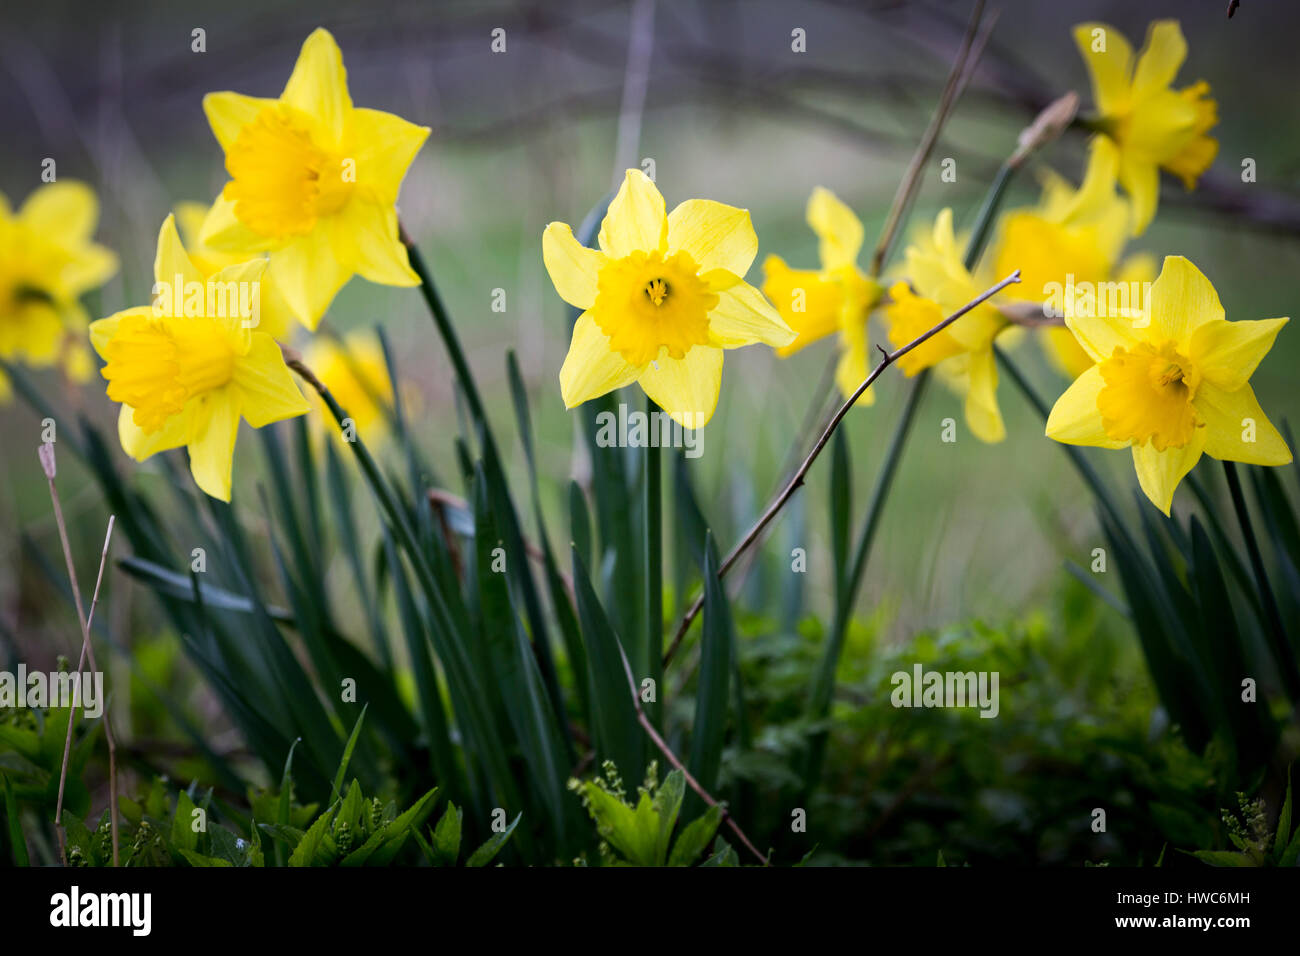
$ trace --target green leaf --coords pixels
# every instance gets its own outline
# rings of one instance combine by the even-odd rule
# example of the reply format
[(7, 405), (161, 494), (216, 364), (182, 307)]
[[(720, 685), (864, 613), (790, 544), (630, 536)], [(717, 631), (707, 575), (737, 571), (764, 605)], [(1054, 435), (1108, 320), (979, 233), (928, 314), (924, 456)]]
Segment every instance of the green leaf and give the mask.
[(171, 841), (178, 850), (198, 851), (198, 833), (193, 830), (193, 813), (195, 807), (187, 792), (182, 790), (178, 793), (175, 813), (172, 821), (171, 834)]
[(466, 862), (467, 867), (482, 867), (487, 865), (498, 853), (513, 833), (522, 816), (522, 810), (502, 832), (496, 833), (477, 849)]
[(335, 813), (334, 808), (322, 813), (305, 833), (290, 857), (288, 865), (294, 867), (325, 866), (333, 861), (335, 853), (330, 834)]
[(434, 787), (423, 795), (415, 804), (385, 827), (371, 835), (363, 846), (349, 854), (342, 862), (342, 866), (351, 867), (367, 864), (385, 867), (401, 849), (411, 831), (419, 828), (432, 811), (438, 788)]
[(178, 848), (183, 857), (192, 867), (201, 868), (213, 868), (230, 867), (234, 865), (229, 860), (202, 854), (190, 848)]
[(848, 557), (849, 539), (852, 516), (852, 468), (845, 428), (838, 428), (834, 434), (832, 444), (830, 495), (830, 526), (833, 562), (837, 594), (844, 586), (848, 572)]
[(685, 778), (682, 770), (674, 769), (668, 775), (655, 793), (654, 804), (659, 821), (655, 859), (664, 860), (668, 855), (668, 850), (672, 834), (677, 822), (685, 793)]
[[(730, 680), (732, 675), (731, 658), (733, 643), (730, 608), (718, 573), (718, 562), (711, 536), (706, 548), (704, 571), (705, 600), (703, 610), (703, 629), (700, 670), (697, 687), (694, 725), (692, 730), (690, 755), (687, 768), (703, 789), (711, 793), (717, 783), (727, 724)], [(687, 803), (688, 810), (702, 805), (700, 798), (694, 794)]]
[(0, 834), (0, 850), (7, 850), (9, 858), (17, 866), (30, 866), (30, 861), (19, 815), (19, 808), (7, 774), (0, 773), (0, 786), (3, 792), (3, 814), (6, 824), (5, 831), (7, 839), (3, 838), (5, 834)]
[(1283, 805), (1279, 814), (1274, 843), (1275, 859), (1280, 862), (1286, 851), (1286, 847), (1290, 836), (1293, 808), (1293, 798), (1291, 773), (1292, 768), (1288, 766), (1287, 775), (1287, 783)]
[(348, 766), (357, 743), (365, 718), (369, 703), (363, 706), (344, 749), (341, 760), (333, 780), (332, 789), (332, 795), (336, 798), (341, 795), (341, 790)]
[(442, 866), (454, 866), (458, 859), (462, 832), (463, 812), (449, 801), (447, 808), (434, 829), (432, 848), (436, 864)]
[(739, 858), (736, 852), (723, 837), (718, 836), (714, 843), (712, 854), (701, 866), (706, 867), (739, 867)]
[(1254, 865), (1249, 854), (1229, 851), (1195, 851), (1191, 855), (1202, 861), (1216, 867), (1249, 867)]
[(714, 837), (723, 817), (723, 806), (715, 804), (684, 828), (673, 847), (668, 863), (670, 867), (690, 866), (705, 850)]

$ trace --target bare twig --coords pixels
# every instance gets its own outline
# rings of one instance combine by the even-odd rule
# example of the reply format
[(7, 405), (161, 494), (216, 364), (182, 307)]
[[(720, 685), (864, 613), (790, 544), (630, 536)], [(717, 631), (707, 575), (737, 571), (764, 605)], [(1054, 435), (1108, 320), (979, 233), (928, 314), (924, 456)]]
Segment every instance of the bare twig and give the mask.
[(674, 768), (681, 771), (687, 783), (709, 806), (720, 806), (723, 814), (722, 818), (748, 850), (765, 866), (769, 865), (768, 858), (758, 851), (724, 806), (723, 806), (705, 790), (687, 769), (658, 732), (646, 714), (642, 706), (630, 664), (620, 642), (616, 641), (620, 654), (639, 723), (656, 746), (664, 755)]
[(921, 173), (964, 84), (966, 65), (983, 12), (984, 0), (977, 0), (956, 58), (953, 63), (937, 106), (900, 183), (872, 257), (871, 275), (879, 275), (905, 212), (919, 186)]
[[(78, 687), (81, 681), (81, 672), (88, 656), (92, 673), (99, 671), (90, 637), (90, 625), (97, 602), (115, 517), (110, 516), (91, 606), (91, 617), (87, 616), (83, 606), (70, 545), (55, 483), (56, 465), (53, 444), (47, 442), (39, 448), (39, 458), (49, 486), (53, 509), (68, 572), (83, 641), (78, 667)], [(114, 867), (119, 866), (119, 833), (117, 787), (116, 742), (112, 728), (110, 708), (106, 699), (104, 703), (103, 721), (109, 764), (109, 800)], [(63, 836), (62, 807), (69, 758), (73, 719), (75, 712), (77, 690), (74, 691), (56, 805), (56, 830), (62, 862), (66, 865), (66, 848)]]
[[(840, 423), (859, 398), (887, 367), (1011, 284), (1020, 283), (1020, 269), (1012, 273), (920, 336), (894, 351), (886, 353), (881, 347), (882, 358), (859, 387), (840, 407), (825, 428), (814, 446), (785, 487), (741, 541), (734, 547), (721, 564), (718, 572), (719, 578), (724, 577), (740, 556), (750, 547), (803, 483), (805, 476)], [(702, 608), (704, 599), (702, 593), (680, 621), (672, 643), (664, 657), (665, 667), (671, 659), (694, 619)]]

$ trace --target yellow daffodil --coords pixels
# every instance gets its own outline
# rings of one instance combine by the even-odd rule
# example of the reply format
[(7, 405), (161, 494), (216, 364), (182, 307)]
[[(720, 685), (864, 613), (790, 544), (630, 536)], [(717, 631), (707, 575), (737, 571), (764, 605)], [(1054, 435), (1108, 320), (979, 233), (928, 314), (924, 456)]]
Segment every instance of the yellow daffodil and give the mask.
[[(1048, 173), (1038, 206), (1009, 212), (1000, 221), (993, 259), (995, 275), (1004, 275), (1020, 267), (1023, 282), (1010, 288), (1004, 298), (1031, 302), (1060, 315), (1074, 304), (1072, 292), (1084, 289), (1105, 307), (1108, 284), (1118, 283), (1128, 303), (1156, 278), (1154, 257), (1140, 253), (1119, 261), (1129, 235), (1131, 204), (1115, 192), (1120, 154), (1109, 138), (1097, 137), (1091, 143), (1089, 161), (1082, 184), (1077, 190), (1059, 176)], [(1067, 327), (1051, 326), (1041, 329), (1041, 341), (1052, 364), (1072, 380), (1093, 364)]]
[[(369, 441), (383, 430), (386, 423), (385, 405), (393, 402), (393, 388), (382, 349), (372, 336), (353, 333), (340, 342), (323, 336), (314, 337), (303, 355), (304, 362), (329, 390), (353, 422), (356, 434)], [(412, 411), (413, 397), (403, 390), (403, 401), (408, 414)], [(323, 412), (319, 422), (332, 421), (323, 403), (317, 398)]]
[(543, 235), (543, 260), (559, 296), (583, 312), (575, 324), (571, 344), (560, 373), (562, 397), (569, 408), (636, 381), (654, 401), (683, 427), (701, 428), (711, 417), (718, 401), (724, 350), (759, 343), (780, 347), (791, 344), (796, 334), (757, 290), (742, 280), (757, 252), (757, 242), (748, 211), (708, 200), (686, 200), (665, 216), (665, 201), (653, 182), (642, 171), (630, 168), (602, 223), (596, 250), (579, 245), (567, 223), (549, 223)]
[[(179, 232), (190, 260), (205, 280), (215, 275), (222, 269), (264, 256), (252, 256), (215, 249), (201, 240), (202, 227), (212, 207), (198, 202), (182, 202), (175, 206), (174, 213)], [(293, 324), (293, 313), (270, 274), (265, 270), (260, 279), (259, 290), (260, 308), (256, 328), (279, 341), (287, 337)]]
[[(793, 343), (776, 351), (784, 358), (837, 331), (840, 356), (836, 372), (837, 385), (847, 399), (868, 375), (868, 347), (867, 322), (869, 314), (881, 297), (881, 285), (859, 269), (855, 263), (865, 235), (862, 223), (853, 212), (830, 191), (818, 186), (809, 199), (805, 219), (819, 238), (820, 270), (793, 270), (778, 256), (769, 254), (763, 263), (763, 292), (775, 304), (780, 315), (798, 335)], [(875, 401), (871, 388), (860, 399), (866, 405)]]
[[(83, 344), (88, 317), (78, 300), (82, 294), (101, 285), (116, 272), (118, 264), (115, 254), (91, 240), (99, 215), (98, 202), (92, 190), (83, 183), (69, 181), (44, 185), (32, 193), (15, 216), (6, 198), (0, 193), (0, 358), (45, 368), (61, 361), (65, 371), (74, 381), (86, 381), (92, 364)], [(0, 371), (0, 401), (9, 397), (9, 381)]]
[(1153, 21), (1144, 48), (1135, 61), (1131, 46), (1120, 31), (1102, 23), (1083, 23), (1074, 28), (1075, 39), (1089, 70), (1097, 113), (1096, 126), (1120, 148), (1119, 179), (1134, 202), (1134, 234), (1142, 234), (1153, 217), (1158, 204), (1159, 168), (1163, 167), (1179, 177), (1189, 191), (1212, 162), (1219, 148), (1216, 140), (1205, 134), (1218, 122), (1216, 101), (1209, 97), (1209, 85), (1203, 81), (1177, 91), (1171, 86), (1187, 54), (1187, 46), (1177, 20)]
[(278, 99), (257, 98), (230, 92), (210, 93), (204, 99), (204, 110), (226, 157), (226, 168), (231, 178), (206, 218), (201, 235), (202, 245), (248, 258), (267, 251), (271, 278), (299, 320), (313, 331), (339, 289), (355, 274), (384, 285), (413, 286), (420, 284), (399, 237), (395, 205), (402, 179), (429, 132), (392, 114), (352, 106), (340, 49), (327, 31), (317, 28), (306, 41), (284, 91)]
[(1065, 320), (1095, 364), (1074, 382), (1058, 400), (1047, 422), (1046, 435), (1060, 442), (1116, 449), (1130, 447), (1141, 487), (1151, 501), (1168, 516), (1174, 490), (1203, 453), (1219, 459), (1278, 466), (1292, 460), (1288, 446), (1262, 410), (1248, 381), (1288, 318), (1228, 322), (1214, 287), (1188, 259), (1169, 255), (1151, 290), (1149, 320), (1103, 317)]
[[(1005, 428), (996, 400), (997, 372), (993, 346), (994, 337), (1008, 325), (990, 299), (972, 310), (899, 360), (900, 369), (909, 377), (937, 365), (944, 381), (964, 398), (965, 419), (973, 434), (982, 441), (994, 443), (1005, 438)], [(908, 247), (903, 270), (911, 282), (896, 281), (889, 291), (890, 302), (884, 309), (890, 343), (896, 348), (907, 344), (980, 295), (987, 286), (977, 282), (964, 264), (953, 229), (951, 209), (944, 209), (938, 216), (931, 233)]]
[[(209, 495), (229, 502), (234, 445), (241, 416), (255, 428), (308, 412), (310, 407), (297, 387), (274, 339), (253, 325), (248, 289), (260, 280), (268, 262), (260, 258), (229, 266), (208, 278), (194, 265), (181, 243), (172, 215), (161, 228), (155, 262), (156, 298), (151, 306), (132, 308), (90, 324), (91, 342), (106, 364), (102, 370), (109, 398), (122, 404), (119, 417), (119, 438), (126, 453), (139, 462), (163, 450), (186, 446), (195, 483)], [(179, 297), (175, 293), (177, 276), (181, 278)]]

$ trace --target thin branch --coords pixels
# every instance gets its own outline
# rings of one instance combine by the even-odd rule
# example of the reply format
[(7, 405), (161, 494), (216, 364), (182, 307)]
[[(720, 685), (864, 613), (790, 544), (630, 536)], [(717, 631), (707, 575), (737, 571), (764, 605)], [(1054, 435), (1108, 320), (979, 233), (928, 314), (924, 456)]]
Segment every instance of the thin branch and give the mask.
[[(60, 501), (55, 484), (56, 464), (53, 443), (44, 443), (39, 450), (39, 460), (47, 479), (55, 517), (83, 639), (80, 661), (78, 666), (79, 684), (81, 671), (88, 656), (92, 673), (99, 671), (90, 637), (90, 619), (84, 609)], [(103, 719), (109, 764), (109, 799), (114, 868), (119, 865), (119, 833), (117, 788), (116, 741), (112, 728), (110, 708), (105, 699)], [(74, 690), (73, 708), (69, 715), (69, 724), (56, 807), (56, 830), (62, 862), (66, 865), (66, 852), (61, 815), (76, 695)], [(97, 601), (114, 520), (111, 515), (109, 521), (91, 607), (92, 616)]]
[[(837, 427), (859, 398), (890, 365), (1008, 286), (1020, 282), (1020, 270), (1019, 268), (920, 336), (888, 354), (881, 348), (882, 358), (863, 382), (839, 408), (808, 455), (782, 491), (741, 541), (732, 550), (720, 565), (719, 578), (725, 576), (737, 559), (750, 547), (803, 483), (806, 475)], [(664, 656), (665, 665), (669, 662), (693, 621), (703, 607), (704, 595), (700, 595), (679, 623), (673, 642)]]
[(765, 866), (770, 865), (768, 858), (758, 851), (724, 806), (707, 792), (686, 768), (655, 728), (643, 709), (631, 667), (621, 643), (616, 641), (626, 676), (639, 723), (656, 746), (664, 755), (674, 768), (681, 771), (687, 783), (709, 806), (717, 806), (722, 809), (723, 819), (744, 845)]
[(871, 273), (874, 277), (880, 275), (884, 262), (907, 208), (919, 187), (921, 172), (930, 155), (951, 110), (964, 85), (966, 64), (982, 17), (985, 0), (977, 0), (956, 58), (953, 63), (936, 109), (900, 183), (872, 257)]

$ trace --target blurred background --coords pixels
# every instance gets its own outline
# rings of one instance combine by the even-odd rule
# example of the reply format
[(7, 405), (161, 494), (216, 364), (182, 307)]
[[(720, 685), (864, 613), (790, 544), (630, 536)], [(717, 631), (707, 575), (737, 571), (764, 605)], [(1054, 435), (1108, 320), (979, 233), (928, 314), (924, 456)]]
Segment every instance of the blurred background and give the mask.
[[(78, 4), (9, 2), (0, 13), (0, 189), (16, 207), (39, 183), (42, 159), (56, 158), (59, 178), (90, 182), (103, 203), (98, 239), (121, 255), (122, 271), (87, 302), (95, 318), (147, 300), (158, 225), (180, 200), (211, 201), (227, 177), (200, 103), (209, 90), (278, 96), (304, 39), (317, 25), (330, 29), (343, 49), (353, 100), (433, 128), (401, 191), (400, 216), (430, 262), (502, 434), (514, 435), (503, 354), (513, 348), (529, 386), (551, 528), (565, 528), (564, 488), (585, 466), (556, 379), (568, 342), (568, 314), (542, 268), (540, 237), (548, 221), (579, 223), (629, 166), (650, 158), (668, 205), (699, 196), (750, 208), (761, 247), (750, 281), (769, 252), (800, 268), (816, 265), (816, 239), (803, 220), (812, 188), (826, 185), (857, 211), (866, 225), (865, 266), (900, 179), (938, 98), (971, 11), (969, 2), (384, 2), (248, 2)], [(1128, 249), (1190, 256), (1217, 287), (1230, 319), (1297, 315), (1300, 263), (1300, 133), (1295, 104), (1300, 6), (1247, 0), (1229, 21), (1224, 0), (999, 1), (989, 4), (983, 53), (925, 169), (910, 229), (951, 205), (959, 228), (969, 225), (995, 170), (1039, 108), (1071, 89), (1091, 108), (1091, 90), (1069, 29), (1083, 19), (1113, 23), (1139, 48), (1150, 19), (1179, 17), (1190, 48), (1177, 85), (1207, 80), (1219, 105), (1219, 158), (1193, 194), (1166, 176), (1155, 224)], [(998, 393), (1009, 433), (1003, 445), (980, 445), (960, 423), (957, 443), (940, 442), (942, 419), (962, 419), (960, 401), (941, 387), (927, 394), (878, 536), (858, 607), (893, 645), (953, 621), (1006, 618), (1052, 602), (1068, 581), (1067, 559), (1086, 566), (1100, 539), (1090, 497), (1020, 395), (1004, 380)], [(749, 525), (771, 495), (833, 349), (829, 340), (783, 362), (762, 346), (729, 353), (719, 409), (690, 472), (724, 547)], [(17, 397), (0, 419), (0, 624), (32, 663), (77, 646), (72, 619), (25, 556), (22, 535), (56, 558), (58, 542), (36, 456), (40, 418)], [(356, 278), (340, 293), (325, 322), (340, 333), (382, 323), (397, 348), (402, 378), (420, 394), (422, 445), (450, 473), (456, 419), (450, 367), (416, 290), (378, 287)], [(787, 566), (790, 546), (805, 546), (810, 560), (805, 612), (831, 614), (825, 467), (813, 471), (796, 533), (783, 527), (747, 587), (760, 590)], [(855, 409), (848, 419), (860, 510), (907, 390), (893, 371), (878, 384), (875, 407)], [(59, 480), (84, 583), (92, 580), (107, 507), (68, 455)], [(1289, 327), (1252, 380), (1273, 421), (1300, 420), (1295, 380), (1300, 331)], [(1075, 129), (1045, 150), (1015, 182), (1005, 209), (1037, 200), (1036, 173), (1049, 166), (1078, 182), (1086, 134)], [(117, 414), (98, 382), (78, 389), (48, 371), (33, 376), (55, 407), (110, 428)], [(266, 462), (245, 427), (236, 462), (236, 499), (251, 530), (261, 528), (255, 493)], [(1038, 389), (1053, 400), (1066, 386), (1029, 340), (1018, 351)], [(107, 607), (121, 629), (132, 631), (132, 585), (124, 575), (108, 574)], [(165, 481), (156, 462), (136, 466), (114, 447), (121, 469), (141, 485)], [(1096, 459), (1122, 488), (1135, 484), (1127, 454)], [(956, 182), (940, 181), (939, 161), (956, 159)], [(1241, 161), (1256, 160), (1258, 182), (1241, 183)], [(506, 312), (492, 311), (493, 289), (506, 290)], [(205, 30), (206, 53), (192, 52), (194, 29)], [(805, 31), (806, 53), (791, 50), (794, 29)], [(504, 30), (505, 52), (492, 52), (495, 30)], [(511, 466), (522, 474), (523, 456), (513, 442)]]

